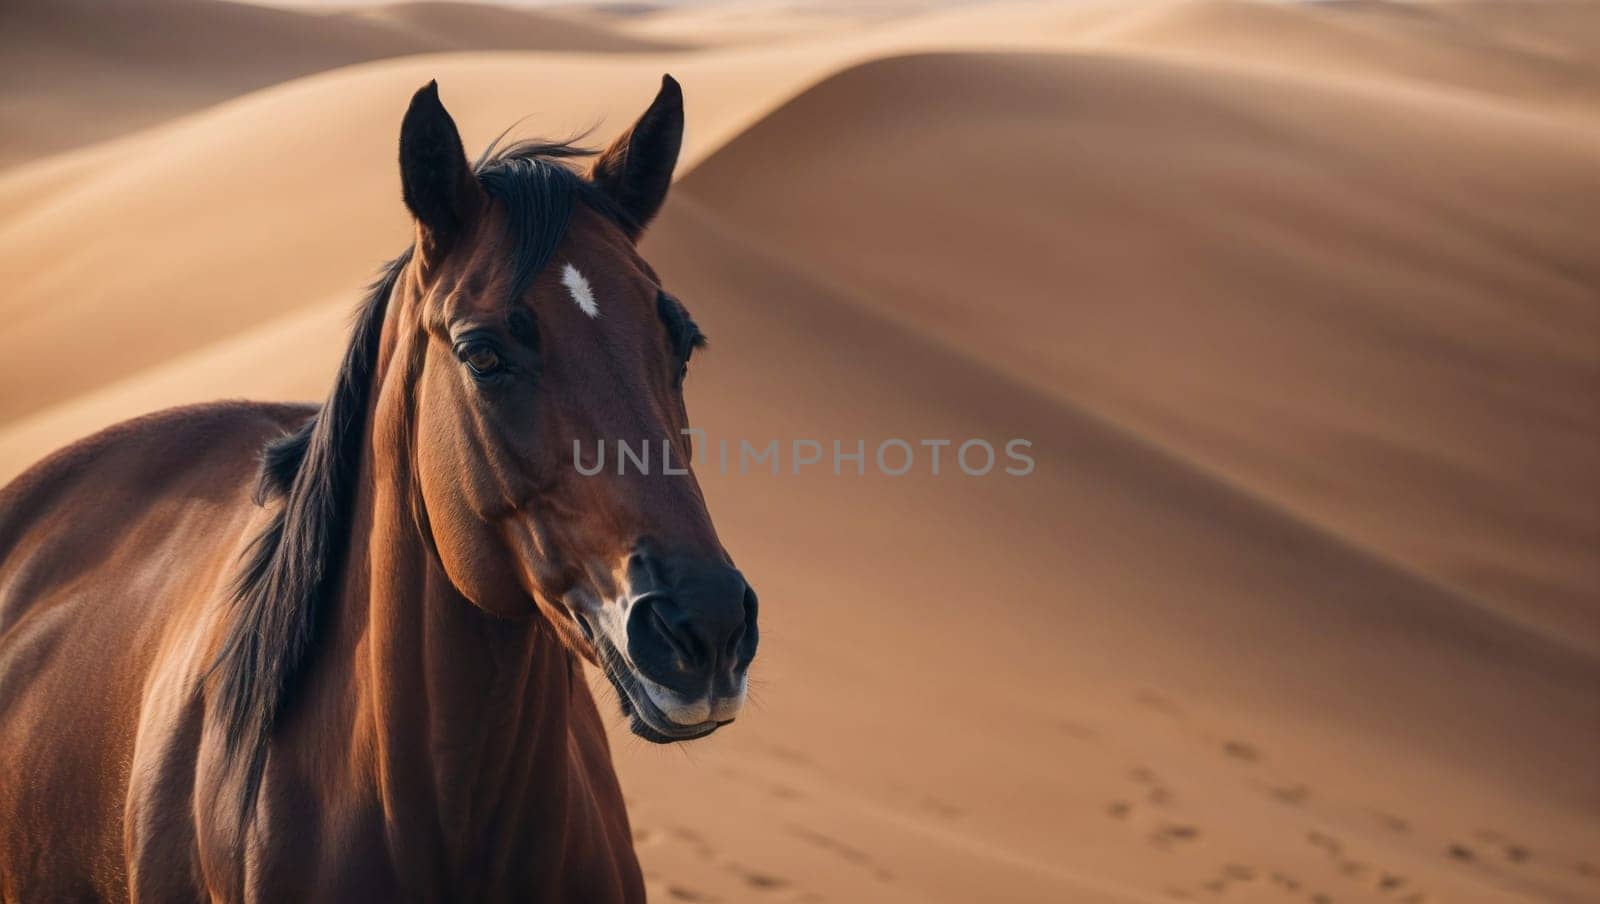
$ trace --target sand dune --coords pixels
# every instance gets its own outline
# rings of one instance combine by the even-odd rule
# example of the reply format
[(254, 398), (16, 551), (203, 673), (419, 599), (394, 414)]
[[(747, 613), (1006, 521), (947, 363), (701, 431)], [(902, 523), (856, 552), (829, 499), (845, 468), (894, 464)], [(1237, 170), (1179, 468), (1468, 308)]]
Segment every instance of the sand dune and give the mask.
[[(292, 80), (148, 131), (21, 165), (0, 174), (0, 274), (16, 274), (0, 307), (13, 321), (0, 339), (0, 377), (21, 390), (0, 399), (0, 418), (22, 415), (162, 360), (188, 347), (270, 320), (340, 290), (357, 291), (375, 262), (393, 254), (407, 233), (403, 213), (393, 205), (393, 175), (370, 162), (391, 157), (393, 122), (414, 86), (438, 77), (472, 147), (482, 147), (508, 125), (532, 118), (522, 131), (562, 136), (594, 127), (592, 142), (602, 143), (647, 101), (649, 88), (666, 68), (697, 85), (681, 166), (684, 170), (808, 86), (861, 59), (944, 43), (970, 30), (939, 16), (931, 24), (914, 21), (840, 41), (683, 54), (434, 55), (376, 62)], [(100, 363), (98, 371), (51, 374), (40, 366), (56, 331), (75, 331)], [(248, 229), (209, 256), (193, 257), (182, 250), (218, 228)], [(216, 301), (208, 293), (239, 273), (250, 277), (227, 285), (230, 317), (208, 317)], [(138, 233), (84, 245), (83, 236), (102, 236), (107, 222), (139, 223)], [(161, 328), (145, 315), (155, 309), (187, 322), (181, 333)], [(310, 218), (329, 227), (316, 246), (301, 238), (300, 225)], [(993, 28), (966, 36), (983, 47), (1004, 40), (1009, 30)], [(105, 271), (121, 274), (113, 286), (98, 276)]]
[[(300, 79), (117, 141), (29, 163), (0, 178), (0, 386), (0, 473), (102, 424), (169, 403), (221, 396), (315, 398), (325, 390), (357, 284), (406, 237), (390, 162), (396, 119), (411, 88), (435, 75), (473, 146), (523, 114), (556, 135), (605, 115), (597, 141), (643, 104), (663, 67), (681, 77), (691, 102), (687, 169), (645, 252), (713, 338), (688, 385), (695, 422), (715, 438), (1029, 437), (1039, 464), (1030, 477), (700, 474), (723, 535), (765, 600), (754, 709), (737, 727), (677, 753), (613, 736), (654, 900), (696, 901), (1581, 901), (1600, 893), (1597, 748), (1600, 743), (1600, 517), (1593, 464), (1600, 449), (1600, 277), (1591, 247), (1600, 205), (1600, 144), (1581, 98), (1585, 11), (1555, 3), (1525, 16), (1510, 2), (1434, 5), (1415, 14), (1457, 24), (1384, 31), (1411, 7), (1334, 4), (1308, 11), (1236, 4), (952, 9), (894, 17), (842, 40), (777, 25), (756, 44), (677, 54), (461, 54), (379, 62)], [(413, 8), (359, 14), (432, 32), (450, 25)], [(1291, 34), (1306, 66), (1265, 52)], [(63, 347), (94, 367), (58, 368)]]
[(1600, 30), (1600, 10), (1590, 3), (1534, 2), (1412, 4), (1372, 0), (1341, 0), (1329, 3), (1266, 3), (1235, 0), (1205, 0), (1153, 6), (1112, 21), (1097, 37), (1113, 44), (1207, 56), (1234, 62), (1251, 62), (1290, 70), (1302, 74), (1339, 74), (1481, 93), (1590, 116), (1600, 110), (1593, 88), (1600, 71), (1592, 53), (1593, 36)]
[(613, 33), (571, 16), (473, 4), (408, 3), (389, 8), (326, 14), (215, 0), (142, 0), (138, 4), (96, 0), (10, 0), (0, 8), (0, 49), (12, 74), (0, 94), (0, 166), (130, 131), (286, 79), (364, 61), (417, 53), (473, 49), (556, 49), (576, 52), (660, 49), (666, 43)]
[[(458, 56), (406, 58), (303, 79), (257, 93), (158, 130), (71, 155), (65, 164), (44, 160), (0, 177), (0, 208), (12, 210), (0, 225), (0, 272), (11, 280), (0, 306), (9, 326), (0, 336), (0, 378), (18, 390), (0, 398), (0, 418), (21, 415), (161, 361), (190, 347), (269, 321), (340, 291), (355, 293), (377, 262), (395, 254), (409, 235), (403, 209), (394, 204), (393, 172), (372, 163), (393, 157), (394, 123), (414, 87), (437, 75), (473, 147), (482, 147), (507, 126), (535, 112), (541, 133), (561, 136), (600, 123), (592, 141), (603, 142), (644, 105), (668, 60), (636, 57), (611, 65), (585, 59)], [(684, 153), (686, 164), (803, 85), (818, 65), (802, 55), (786, 68), (743, 56), (675, 67), (679, 77), (696, 79), (695, 122)], [(50, 336), (78, 332), (83, 349), (100, 363), (95, 372), (54, 373), (48, 368)], [(107, 222), (140, 224), (138, 230), (107, 236)], [(323, 224), (315, 235), (305, 233), (308, 221)], [(232, 234), (225, 242), (211, 239), (219, 230)], [(769, 77), (751, 89), (755, 71)], [(506, 91), (507, 84), (529, 86), (525, 92)]]
[[(1053, 454), (1035, 482), (841, 481), (707, 477), (718, 515), (743, 539), (737, 553), (777, 580), (794, 609), (773, 615), (780, 649), (761, 694), (773, 710), (809, 712), (812, 723), (767, 726), (779, 743), (888, 811), (960, 813), (946, 828), (966, 844), (990, 843), (1028, 862), (999, 864), (952, 843), (928, 848), (926, 817), (899, 834), (879, 824), (843, 840), (893, 858), (895, 875), (921, 854), (951, 874), (913, 870), (920, 896), (947, 887), (950, 901), (981, 894), (959, 877), (1015, 888), (1059, 871), (1043, 901), (1087, 893), (1062, 865), (1100, 863), (1091, 874), (1134, 890), (1150, 855), (1180, 826), (1194, 826), (1208, 841), (1178, 854), (1175, 874), (1206, 882), (1235, 856), (1267, 886), (1265, 860), (1301, 877), (1320, 876), (1322, 852), (1305, 843), (1312, 826), (1344, 839), (1362, 874), (1322, 892), (1355, 899), (1371, 892), (1381, 869), (1451, 900), (1492, 897), (1481, 876), (1455, 874), (1439, 855), (1452, 822), (1492, 822), (1511, 799), (1540, 800), (1548, 846), (1587, 832), (1582, 806), (1557, 817), (1558, 802), (1588, 795), (1592, 778), (1571, 743), (1596, 675), (1594, 661), (1462, 605), (1460, 599), (1214, 479), (1190, 463), (863, 307), (860, 295), (813, 277), (803, 258), (750, 241), (751, 231), (682, 200), (651, 246), (666, 275), (705, 315), (740, 338), (717, 346), (692, 397), (709, 433), (919, 435), (960, 429), (990, 436), (1033, 434)], [(850, 738), (894, 738), (920, 762), (860, 760), (834, 739), (842, 728)], [(1439, 777), (1457, 769), (1496, 775), (1494, 793), (1479, 796)], [(1402, 813), (1423, 837), (1397, 843), (1367, 809)], [(1503, 891), (1582, 887), (1554, 872), (1512, 881)], [(1397, 749), (1407, 753), (1380, 782), (1364, 781), (1354, 763), (1378, 762)], [(1149, 709), (1149, 722), (1107, 718), (1107, 694), (1123, 709)], [(1127, 835), (1108, 836), (1117, 801), (1129, 804)], [(775, 509), (796, 521), (776, 537), (763, 529)], [(963, 764), (1001, 763), (1003, 774), (980, 780)], [(728, 844), (750, 830), (730, 817)], [(1305, 763), (1345, 764), (1297, 776)], [(711, 378), (712, 369), (740, 375), (727, 384)], [(1319, 799), (1292, 802), (1303, 783)], [(806, 373), (805, 393), (795, 392), (793, 374)], [(1211, 778), (1234, 791), (1210, 796)], [(1072, 773), (1087, 758), (1094, 778)], [(847, 643), (829, 629), (850, 625)], [(1234, 815), (1260, 805), (1259, 818)]]
[[(1594, 462), (1600, 456), (1598, 267), (1588, 238), (1600, 227), (1600, 136), (1465, 104), (1422, 103), (1405, 94), (1324, 90), (1208, 67), (1091, 57), (942, 56), (889, 60), (861, 67), (817, 87), (711, 157), (684, 186), (751, 233), (865, 292), (873, 305), (1034, 386), (1061, 395), (1199, 459), (1224, 477), (1532, 627), (1600, 653), (1593, 595), (1600, 530)], [(781, 168), (785, 178), (759, 193), (748, 187)], [(1430, 160), (1425, 176), (1407, 163)]]
[(567, 53), (660, 51), (680, 46), (679, 42), (638, 38), (607, 27), (604, 19), (593, 15), (582, 15), (582, 10), (560, 8), (544, 9), (499, 6), (483, 3), (438, 2), (405, 2), (372, 7), (363, 7), (331, 15), (327, 18), (377, 25), (410, 36), (418, 45), (434, 50), (547, 50)]

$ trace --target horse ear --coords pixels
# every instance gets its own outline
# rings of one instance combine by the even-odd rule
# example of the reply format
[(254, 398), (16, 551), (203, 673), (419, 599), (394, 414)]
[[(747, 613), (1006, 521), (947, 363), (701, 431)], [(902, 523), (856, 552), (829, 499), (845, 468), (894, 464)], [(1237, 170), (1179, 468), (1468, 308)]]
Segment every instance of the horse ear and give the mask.
[(415, 93), (402, 123), (399, 154), (404, 201), (418, 223), (424, 257), (435, 256), (447, 249), (452, 241), (464, 234), (481, 208), (482, 191), (467, 159), (456, 125), (440, 101), (436, 81), (431, 81)]
[(669, 75), (664, 75), (658, 95), (638, 121), (614, 141), (597, 159), (590, 174), (591, 180), (612, 199), (628, 219), (625, 228), (636, 239), (660, 209), (668, 190), (682, 141), (684, 118), (680, 85)]

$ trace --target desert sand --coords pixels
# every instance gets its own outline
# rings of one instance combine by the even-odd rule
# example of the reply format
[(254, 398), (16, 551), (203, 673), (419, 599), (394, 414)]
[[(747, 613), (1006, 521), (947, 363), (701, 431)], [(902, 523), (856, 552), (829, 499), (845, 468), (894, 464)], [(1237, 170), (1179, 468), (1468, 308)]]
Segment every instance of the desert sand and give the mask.
[(1600, 900), (1600, 70), (1600, 5), (1554, 0), (1284, 4), (1222, 0), (960, 6), (697, 6), (654, 12), (417, 4), (338, 10), (165, 0), (99, 20), (74, 3), (8, 5), (0, 46), (36, 74), (0, 88), (0, 480), (101, 425), (172, 404), (219, 397), (321, 398), (361, 285), (409, 236), (392, 160), (397, 123), (412, 90), (433, 77), (473, 148), (525, 116), (520, 134), (610, 136), (644, 106), (664, 70), (684, 83), (690, 127), (676, 189), (644, 252), (713, 339), (688, 384), (690, 412), (713, 439), (1028, 438), (1038, 466), (1030, 476), (860, 475), (699, 472), (723, 539), (764, 600), (753, 709), (708, 740), (664, 750), (633, 739), (615, 716), (613, 742), (652, 896), (659, 901), (927, 902), (1030, 901), (1578, 902)]

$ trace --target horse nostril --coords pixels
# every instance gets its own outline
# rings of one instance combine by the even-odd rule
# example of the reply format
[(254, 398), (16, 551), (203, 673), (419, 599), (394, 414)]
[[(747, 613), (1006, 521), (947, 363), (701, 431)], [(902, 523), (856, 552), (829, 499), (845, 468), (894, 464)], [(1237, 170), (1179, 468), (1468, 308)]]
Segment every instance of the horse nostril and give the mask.
[(753, 659), (756, 640), (756, 597), (736, 571), (691, 581), (682, 581), (669, 589), (649, 591), (637, 598), (628, 619), (629, 654), (635, 665), (659, 681), (696, 682), (710, 680), (712, 676), (736, 673)]
[(746, 583), (742, 603), (741, 620), (738, 627), (728, 634), (728, 640), (722, 648), (723, 664), (731, 669), (739, 668), (739, 649), (747, 635), (755, 631), (755, 611), (757, 607), (755, 600), (755, 591)]
[(751, 625), (755, 624), (758, 610), (758, 599), (752, 587), (745, 585), (742, 602), (744, 622)]
[(653, 628), (666, 642), (677, 657), (685, 663), (695, 663), (699, 658), (698, 644), (693, 636), (693, 632), (677, 630), (661, 612), (661, 608), (653, 603), (646, 603), (649, 607), (648, 615)]
[[(723, 651), (724, 661), (728, 667), (735, 669), (746, 665), (753, 656), (757, 633), (758, 600), (753, 588), (746, 584), (742, 600), (742, 620), (737, 629), (731, 635)], [(749, 651), (743, 650), (748, 645)]]

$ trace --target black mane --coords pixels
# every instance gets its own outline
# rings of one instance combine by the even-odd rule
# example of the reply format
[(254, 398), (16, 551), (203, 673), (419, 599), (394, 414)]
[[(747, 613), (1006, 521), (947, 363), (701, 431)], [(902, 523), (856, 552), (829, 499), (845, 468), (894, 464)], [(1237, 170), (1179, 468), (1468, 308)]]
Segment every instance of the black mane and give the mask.
[[(385, 266), (362, 303), (332, 391), (316, 414), (299, 430), (270, 442), (263, 451), (256, 496), (259, 505), (281, 498), (281, 507), (249, 546), (234, 584), (232, 617), (213, 667), (213, 704), (223, 725), (230, 758), (244, 757), (244, 793), (240, 808), (247, 814), (259, 786), (268, 742), (315, 647), (321, 617), (335, 591), (348, 541), (350, 517), (383, 325), (391, 294), (412, 254), (410, 248)], [(546, 263), (564, 234), (575, 199), (618, 221), (623, 221), (606, 196), (562, 162), (592, 153), (571, 143), (521, 142), (497, 151), (496, 140), (474, 167), (485, 191), (504, 207), (511, 248), (512, 298), (519, 298)]]

